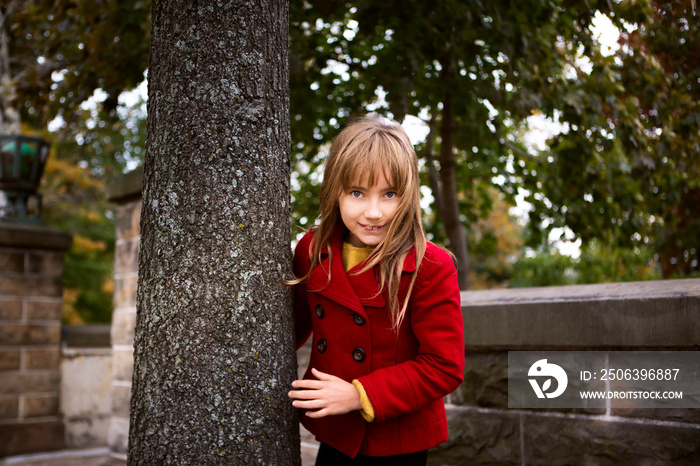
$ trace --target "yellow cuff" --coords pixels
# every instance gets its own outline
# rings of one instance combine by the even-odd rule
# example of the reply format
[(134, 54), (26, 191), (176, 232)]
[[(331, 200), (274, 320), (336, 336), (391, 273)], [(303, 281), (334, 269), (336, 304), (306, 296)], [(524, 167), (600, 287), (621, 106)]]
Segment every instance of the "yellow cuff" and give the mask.
[(375, 414), (371, 402), (368, 397), (364, 388), (361, 383), (356, 379), (351, 382), (359, 392), (362, 409), (360, 413), (364, 419), (368, 422), (372, 422), (375, 418)]

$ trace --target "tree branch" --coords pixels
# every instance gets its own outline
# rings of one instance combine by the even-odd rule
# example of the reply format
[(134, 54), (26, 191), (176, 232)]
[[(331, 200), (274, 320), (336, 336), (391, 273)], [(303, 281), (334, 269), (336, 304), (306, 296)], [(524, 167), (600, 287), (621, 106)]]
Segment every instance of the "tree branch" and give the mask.
[(499, 144), (508, 149), (512, 151), (521, 158), (529, 160), (541, 165), (544, 163), (542, 159), (534, 156), (521, 149), (509, 141), (505, 140), (499, 140)]

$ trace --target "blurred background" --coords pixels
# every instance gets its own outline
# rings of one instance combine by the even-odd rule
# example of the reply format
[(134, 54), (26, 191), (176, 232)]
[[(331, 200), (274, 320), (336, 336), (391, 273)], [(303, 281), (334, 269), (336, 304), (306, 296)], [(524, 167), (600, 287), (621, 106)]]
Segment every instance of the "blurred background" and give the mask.
[[(452, 250), (459, 260), (462, 289), (477, 289), (700, 277), (698, 242), (700, 235), (700, 38), (695, 1), (550, 1), (484, 2), (476, 0), (386, 1), (291, 1), (290, 56), (294, 238), (315, 222), (321, 167), (330, 141), (351, 117), (373, 111), (405, 124), (415, 145), (422, 168), (425, 224), (431, 240)], [(73, 233), (73, 243), (65, 258), (63, 320), (65, 324), (109, 323), (112, 308), (115, 213), (103, 194), (104, 181), (138, 167), (143, 162), (147, 111), (146, 97), (151, 2), (133, 0), (5, 1), (0, 5), (0, 89), (2, 112), (0, 134), (18, 126), (23, 134), (42, 137), (52, 145), (42, 184), (45, 225)]]

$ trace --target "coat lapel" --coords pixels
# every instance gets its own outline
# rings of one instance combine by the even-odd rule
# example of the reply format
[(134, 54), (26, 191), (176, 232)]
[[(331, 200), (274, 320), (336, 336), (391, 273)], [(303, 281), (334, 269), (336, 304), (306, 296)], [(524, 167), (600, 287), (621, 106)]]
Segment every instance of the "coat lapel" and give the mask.
[[(364, 314), (364, 310), (361, 302), (355, 292), (343, 268), (342, 261), (339, 252), (333, 251), (331, 261), (327, 255), (322, 263), (313, 270), (308, 280), (307, 290), (324, 296), (356, 312)], [(333, 280), (329, 282), (329, 266), (330, 268), (330, 276)]]
[[(383, 307), (385, 303), (383, 296), (380, 292), (373, 268), (360, 274), (346, 273), (342, 263), (342, 243), (345, 232), (343, 228), (337, 228), (330, 242), (332, 260), (329, 259), (327, 250), (322, 253), (326, 255), (321, 264), (312, 271), (308, 281), (307, 290), (318, 293), (361, 314), (366, 317), (364, 306)], [(333, 280), (329, 282), (328, 269)], [(360, 269), (359, 265), (356, 270)]]
[(353, 290), (363, 306), (378, 307), (384, 307), (385, 301), (382, 293), (380, 293), (379, 286), (375, 274), (374, 268), (365, 271), (359, 274), (353, 272), (361, 270), (363, 264), (359, 264), (346, 275)]
[[(383, 293), (379, 293), (379, 285), (373, 268), (358, 274), (354, 272), (361, 269), (361, 263), (348, 273), (345, 272), (342, 262), (342, 243), (345, 232), (344, 228), (337, 228), (330, 242), (330, 246), (333, 260), (329, 260), (328, 251), (324, 250), (325, 257), (319, 266), (312, 271), (308, 281), (307, 290), (318, 293), (366, 317), (365, 306), (374, 307), (384, 307), (386, 303)], [(403, 272), (412, 274), (416, 269), (416, 255), (414, 247), (407, 255), (403, 265)], [(329, 268), (332, 279), (329, 283)]]

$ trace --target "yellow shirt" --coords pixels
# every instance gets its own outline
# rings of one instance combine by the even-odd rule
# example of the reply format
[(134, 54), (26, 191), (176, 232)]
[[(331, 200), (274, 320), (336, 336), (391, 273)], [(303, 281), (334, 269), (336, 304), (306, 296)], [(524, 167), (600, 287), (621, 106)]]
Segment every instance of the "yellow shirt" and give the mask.
[(370, 256), (374, 249), (374, 248), (368, 246), (364, 247), (357, 247), (347, 242), (343, 242), (342, 253), (342, 259), (345, 271), (347, 272), (357, 265), (363, 262)]

